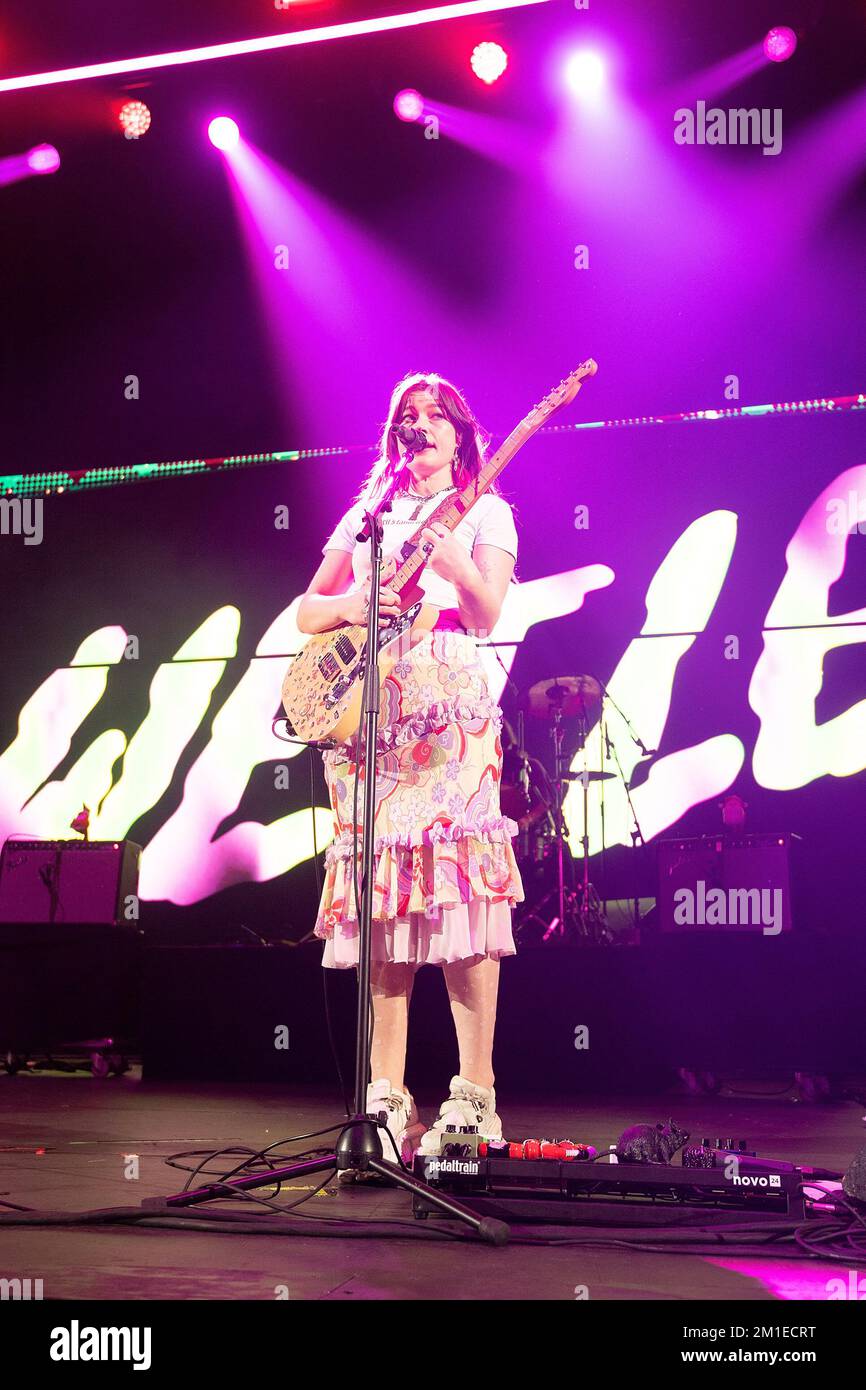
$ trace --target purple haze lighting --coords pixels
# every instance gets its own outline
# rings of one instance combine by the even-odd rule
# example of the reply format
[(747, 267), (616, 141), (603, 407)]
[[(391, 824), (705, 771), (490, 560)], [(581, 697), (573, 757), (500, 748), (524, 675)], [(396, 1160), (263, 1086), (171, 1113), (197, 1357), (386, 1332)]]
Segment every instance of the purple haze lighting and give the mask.
[(31, 171), (36, 174), (46, 174), (55, 172), (60, 166), (60, 155), (56, 148), (48, 143), (33, 147), (27, 154), (27, 163)]
[(582, 49), (572, 54), (566, 65), (566, 82), (572, 92), (580, 98), (592, 99), (598, 94), (604, 82), (605, 68), (603, 60), (596, 51)]
[[(391, 377), (396, 380), (417, 348), (420, 323), (426, 343), (447, 342), (454, 331), (454, 310), (440, 303), (433, 278), (407, 263), (378, 237), (287, 169), (267, 157), (244, 136), (234, 154), (221, 161), (243, 237), (248, 266), (256, 287), (262, 324), (270, 341), (275, 378), (280, 383), (280, 397), (290, 404), (294, 429), (301, 414), (310, 443), (329, 420), (352, 432), (366, 420), (373, 429), (379, 416), (371, 413), (378, 383)], [(353, 354), (358, 367), (341, 377), (339, 409), (334, 400), (335, 366), (346, 352), (346, 325), (353, 324)]]
[(435, 116), (439, 122), (442, 137), (459, 143), (487, 159), (500, 164), (525, 177), (538, 167), (538, 142), (533, 131), (523, 123), (505, 118), (499, 113), (495, 116), (454, 106), (438, 100), (428, 100), (424, 110), (427, 116)]
[(239, 129), (236, 123), (232, 118), (225, 116), (220, 116), (211, 120), (208, 127), (208, 136), (215, 147), (225, 152), (233, 149), (237, 146), (240, 136)]
[(473, 72), (482, 81), (488, 84), (495, 82), (504, 72), (507, 66), (508, 57), (505, 51), (497, 42), (482, 42), (475, 47), (472, 53), (470, 61)]
[(421, 95), (416, 89), (403, 89), (394, 97), (393, 110), (400, 120), (408, 122), (418, 121), (423, 113), (424, 103)]
[(789, 26), (780, 26), (770, 29), (763, 41), (763, 52), (769, 60), (775, 62), (783, 62), (792, 56), (797, 46), (797, 38), (795, 33)]
[(679, 79), (669, 96), (676, 108), (686, 105), (693, 105), (699, 99), (710, 101), (737, 87), (749, 77), (765, 67), (767, 59), (761, 43), (753, 43), (748, 47), (709, 66), (695, 71), (685, 78)]

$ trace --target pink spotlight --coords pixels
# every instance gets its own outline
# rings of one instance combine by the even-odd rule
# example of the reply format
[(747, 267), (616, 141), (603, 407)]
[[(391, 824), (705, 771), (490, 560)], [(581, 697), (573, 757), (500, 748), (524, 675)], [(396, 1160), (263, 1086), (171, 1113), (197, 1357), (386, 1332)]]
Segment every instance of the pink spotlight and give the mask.
[(793, 55), (797, 45), (797, 37), (794, 31), (788, 26), (779, 26), (771, 29), (763, 40), (763, 50), (766, 56), (770, 61), (779, 62), (785, 61)]
[(508, 63), (508, 56), (505, 51), (497, 42), (482, 42), (476, 46), (472, 53), (470, 61), (473, 72), (482, 81), (488, 84), (495, 82), (504, 72)]
[(119, 121), (127, 139), (137, 139), (144, 135), (150, 127), (152, 118), (150, 110), (145, 103), (139, 100), (131, 100), (124, 103), (119, 112)]
[(408, 122), (418, 121), (423, 113), (424, 105), (422, 95), (416, 89), (403, 89), (394, 97), (393, 110), (400, 120)]
[(26, 156), (27, 164), (32, 172), (36, 174), (47, 174), (55, 172), (60, 166), (60, 155), (56, 148), (49, 144), (42, 144), (32, 148)]
[(604, 63), (599, 54), (591, 50), (579, 50), (570, 57), (566, 66), (566, 82), (573, 93), (580, 98), (591, 99), (597, 96), (603, 86), (605, 75)]
[(220, 116), (211, 120), (208, 127), (208, 136), (215, 147), (225, 152), (233, 149), (237, 146), (240, 136), (238, 124), (232, 118), (225, 116)]

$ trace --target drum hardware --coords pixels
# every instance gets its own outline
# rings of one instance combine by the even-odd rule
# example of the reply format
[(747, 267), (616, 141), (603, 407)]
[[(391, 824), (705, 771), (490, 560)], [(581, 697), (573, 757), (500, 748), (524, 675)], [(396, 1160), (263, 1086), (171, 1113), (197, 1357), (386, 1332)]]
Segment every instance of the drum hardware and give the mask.
[[(579, 937), (586, 940), (605, 941), (611, 940), (598, 895), (589, 880), (588, 832), (587, 827), (589, 782), (609, 779), (613, 774), (591, 771), (586, 765), (586, 743), (588, 732), (601, 710), (601, 688), (594, 676), (562, 676), (537, 683), (528, 692), (529, 714), (549, 722), (553, 747), (554, 773), (550, 786), (551, 796), (547, 806), (551, 830), (544, 852), (550, 847), (555, 857), (556, 885), (544, 895), (521, 929), (531, 926), (536, 932), (544, 924), (542, 941)], [(569, 782), (582, 780), (584, 803), (584, 834), (582, 838), (583, 870), (579, 887), (574, 884), (574, 857), (565, 851), (568, 832), (563, 812), (564, 798)], [(584, 750), (584, 769), (580, 774), (568, 771), (569, 758), (563, 753), (564, 721), (565, 717), (576, 717), (578, 722), (578, 751)]]
[(590, 783), (595, 782), (614, 779), (616, 774), (602, 771), (583, 771), (581, 772), (568, 772), (562, 774), (562, 781), (580, 781), (586, 785)]
[(556, 709), (562, 716), (586, 716), (601, 704), (602, 688), (597, 679), (591, 676), (564, 676), (538, 682), (531, 687), (528, 693), (529, 713), (535, 717), (549, 720)]
[[(542, 879), (540, 900), (530, 901), (519, 911), (517, 929), (523, 941), (578, 940), (609, 944), (614, 938), (606, 918), (605, 906), (589, 876), (589, 785), (599, 783), (602, 842), (600, 857), (601, 878), (604, 882), (604, 782), (621, 778), (635, 827), (631, 837), (635, 848), (644, 843), (631, 798), (630, 787), (607, 728), (606, 702), (617, 712), (642, 754), (650, 757), (654, 751), (646, 748), (601, 681), (590, 675), (557, 677), (534, 684), (526, 695), (530, 716), (548, 721), (553, 745), (554, 774), (552, 780), (539, 763), (548, 785), (548, 797), (536, 781), (530, 785), (541, 795), (543, 819), (531, 834), (521, 830), (517, 853), (527, 888)], [(582, 785), (583, 813), (579, 877), (575, 883), (577, 856), (565, 853), (568, 831), (562, 808), (569, 784)], [(583, 768), (579, 771), (568, 770), (570, 759), (563, 754), (564, 718), (577, 719), (577, 753), (583, 752)], [(617, 772), (589, 768), (587, 743), (590, 730), (597, 724), (607, 760), (616, 764)], [(523, 745), (521, 719), (520, 757), (524, 761), (511, 766), (529, 766)], [(556, 867), (553, 887), (544, 870)]]

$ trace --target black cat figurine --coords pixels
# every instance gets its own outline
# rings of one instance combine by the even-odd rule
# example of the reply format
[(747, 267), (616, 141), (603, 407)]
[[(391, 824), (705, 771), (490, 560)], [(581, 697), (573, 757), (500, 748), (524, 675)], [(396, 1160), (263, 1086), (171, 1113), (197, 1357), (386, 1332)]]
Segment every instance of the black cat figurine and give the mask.
[(648, 1124), (638, 1124), (627, 1129), (619, 1138), (616, 1148), (616, 1156), (621, 1163), (642, 1163), (669, 1164), (672, 1157), (688, 1140), (689, 1135), (672, 1120), (666, 1125), (659, 1123), (654, 1127)]

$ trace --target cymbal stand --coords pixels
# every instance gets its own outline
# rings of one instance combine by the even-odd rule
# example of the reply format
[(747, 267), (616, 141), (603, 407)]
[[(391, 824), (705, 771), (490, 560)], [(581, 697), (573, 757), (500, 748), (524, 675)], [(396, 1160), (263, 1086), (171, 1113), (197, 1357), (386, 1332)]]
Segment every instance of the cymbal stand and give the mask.
[[(631, 738), (644, 756), (652, 757), (657, 750), (648, 750), (637, 734), (631, 722), (615, 702), (604, 684), (600, 682), (602, 693), (602, 716), (606, 757), (615, 763), (619, 777), (622, 782), (634, 827), (630, 833), (633, 848), (638, 849), (646, 844), (631, 795), (631, 782), (625, 776), (615, 743), (609, 737), (607, 723), (604, 719), (604, 702), (608, 701), (624, 722)], [(633, 900), (633, 926), (639, 929), (640, 919), (639, 889)]]
[(589, 784), (588, 755), (587, 744), (589, 729), (585, 704), (578, 716), (578, 740), (577, 751), (583, 753), (584, 769), (577, 779), (583, 787), (583, 833), (581, 838), (582, 864), (581, 884), (578, 893), (577, 920), (579, 933), (582, 937), (600, 942), (609, 942), (611, 938), (602, 905), (597, 892), (589, 877)]

